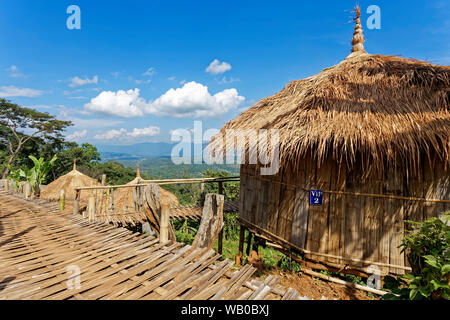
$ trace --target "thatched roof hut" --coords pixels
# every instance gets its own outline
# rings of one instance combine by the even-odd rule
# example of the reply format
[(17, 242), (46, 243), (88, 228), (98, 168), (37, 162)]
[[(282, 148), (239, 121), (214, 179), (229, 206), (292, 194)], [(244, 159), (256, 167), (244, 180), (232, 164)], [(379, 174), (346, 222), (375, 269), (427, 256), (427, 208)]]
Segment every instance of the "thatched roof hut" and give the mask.
[[(118, 208), (123, 210), (127, 209), (132, 209), (134, 205), (133, 202), (133, 193), (132, 188), (121, 188), (115, 191), (115, 199), (114, 204), (115, 208)], [(170, 192), (160, 187), (159, 186), (160, 196), (162, 201), (166, 201), (171, 207), (179, 207), (179, 202), (176, 196)], [(144, 182), (140, 175), (139, 165), (137, 165), (137, 174), (135, 179), (134, 179), (125, 185), (132, 185), (139, 184)]]
[[(450, 157), (450, 67), (434, 65), (426, 62), (394, 56), (368, 54), (365, 50), (359, 10), (357, 7), (351, 54), (340, 63), (306, 79), (292, 81), (279, 93), (264, 99), (226, 124), (211, 143), (210, 148), (216, 152), (228, 152), (221, 149), (222, 143), (228, 150), (236, 148), (234, 139), (226, 138), (232, 128), (236, 138), (246, 142), (244, 149), (247, 156), (241, 166), (240, 221), (248, 228), (307, 254), (308, 258), (341, 268), (349, 264), (363, 270), (373, 262), (378, 266), (385, 267), (384, 272), (403, 273), (408, 262), (398, 247), (403, 236), (397, 232), (405, 230), (404, 219), (421, 221), (449, 209), (450, 185), (449, 171)], [(258, 134), (259, 130), (277, 130), (279, 137), (279, 170), (272, 175), (262, 176), (260, 169), (265, 165), (249, 162), (249, 156), (255, 155), (268, 136)], [(323, 204), (317, 206), (310, 202), (311, 190), (323, 191)], [(256, 131), (258, 138), (244, 140), (251, 130)]]
[[(44, 199), (51, 200), (58, 200), (60, 196), (60, 191), (64, 190), (66, 199), (75, 199), (75, 187), (84, 187), (99, 186), (100, 184), (97, 180), (85, 175), (77, 170), (76, 165), (76, 160), (74, 160), (73, 170), (67, 174), (60, 177), (49, 184), (45, 186), (41, 193), (40, 197)], [(89, 196), (91, 196), (91, 193), (87, 191), (81, 193), (81, 200), (88, 200)]]

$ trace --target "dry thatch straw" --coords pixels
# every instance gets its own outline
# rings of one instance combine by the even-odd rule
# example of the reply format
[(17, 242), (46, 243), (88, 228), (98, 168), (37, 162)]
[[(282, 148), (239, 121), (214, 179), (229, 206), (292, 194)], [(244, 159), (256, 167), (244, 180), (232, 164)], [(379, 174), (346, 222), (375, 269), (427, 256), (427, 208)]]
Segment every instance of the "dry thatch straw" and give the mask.
[[(132, 188), (121, 188), (115, 191), (114, 198), (115, 198), (114, 203), (114, 207), (116, 208), (125, 210), (128, 206), (128, 209), (132, 209), (134, 205), (133, 202), (133, 194)], [(159, 188), (161, 200), (166, 202), (172, 207), (179, 207), (179, 202), (176, 196), (170, 192), (160, 187)], [(137, 165), (137, 177), (126, 185), (133, 185), (145, 182), (140, 175), (139, 165)]]
[[(280, 139), (280, 165), (290, 163), (297, 165), (302, 157), (309, 153), (320, 163), (330, 155), (336, 160), (351, 166), (357, 159), (362, 160), (364, 165), (382, 169), (387, 165), (401, 165), (410, 170), (417, 170), (422, 158), (435, 153), (448, 168), (450, 151), (450, 67), (434, 65), (426, 62), (394, 56), (374, 55), (368, 54), (364, 51), (362, 30), (357, 9), (356, 24), (352, 52), (344, 61), (317, 74), (308, 78), (291, 82), (279, 93), (261, 100), (255, 105), (226, 124), (210, 143), (209, 147), (212, 152), (222, 154), (236, 148), (234, 139), (225, 139), (227, 130), (232, 129), (240, 132), (237, 138), (244, 139), (243, 130), (278, 129)], [(255, 154), (257, 150), (256, 143), (247, 142), (244, 149), (250, 154)]]
[[(58, 200), (60, 196), (60, 190), (64, 190), (66, 199), (75, 199), (75, 187), (82, 187), (99, 186), (100, 184), (97, 180), (83, 174), (76, 169), (76, 161), (74, 161), (74, 166), (72, 171), (65, 175), (60, 177), (46, 186), (41, 192), (41, 198), (51, 200)], [(82, 190), (81, 195), (81, 199), (86, 200), (92, 195), (93, 195), (91, 191)]]

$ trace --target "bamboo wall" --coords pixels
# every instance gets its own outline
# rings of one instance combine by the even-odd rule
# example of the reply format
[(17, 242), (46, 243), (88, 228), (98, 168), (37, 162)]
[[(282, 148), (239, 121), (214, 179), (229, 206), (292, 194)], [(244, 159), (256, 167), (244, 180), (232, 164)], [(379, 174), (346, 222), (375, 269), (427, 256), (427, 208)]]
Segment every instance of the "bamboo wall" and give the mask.
[[(362, 176), (362, 169), (356, 165), (350, 170), (330, 159), (319, 167), (311, 160), (302, 160), (296, 169), (281, 168), (276, 176), (261, 176), (256, 165), (241, 165), (240, 217), (265, 230), (301, 248), (311, 251), (345, 257), (403, 266), (408, 266), (407, 259), (398, 247), (402, 238), (401, 232), (408, 226), (403, 220), (423, 221), (450, 209), (450, 204), (349, 195), (323, 193), (323, 206), (313, 206), (309, 204), (309, 190), (313, 189), (374, 194), (381, 194), (431, 199), (450, 199), (450, 183), (449, 172), (444, 170), (443, 164), (434, 159), (431, 166), (426, 164), (419, 174), (407, 176), (406, 170), (389, 168), (383, 173), (373, 173), (366, 177)], [(308, 258), (337, 267), (350, 265), (366, 272), (368, 265), (345, 260), (308, 254)], [(382, 273), (404, 274), (404, 269), (388, 267), (380, 267)]]

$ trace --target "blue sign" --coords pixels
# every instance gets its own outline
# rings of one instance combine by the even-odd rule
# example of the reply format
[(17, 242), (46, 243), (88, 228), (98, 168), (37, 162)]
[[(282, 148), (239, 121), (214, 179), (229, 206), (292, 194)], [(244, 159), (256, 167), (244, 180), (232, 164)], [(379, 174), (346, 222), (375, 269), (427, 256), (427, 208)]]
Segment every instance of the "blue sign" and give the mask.
[(310, 190), (310, 205), (322, 205), (323, 203), (323, 191), (321, 190)]

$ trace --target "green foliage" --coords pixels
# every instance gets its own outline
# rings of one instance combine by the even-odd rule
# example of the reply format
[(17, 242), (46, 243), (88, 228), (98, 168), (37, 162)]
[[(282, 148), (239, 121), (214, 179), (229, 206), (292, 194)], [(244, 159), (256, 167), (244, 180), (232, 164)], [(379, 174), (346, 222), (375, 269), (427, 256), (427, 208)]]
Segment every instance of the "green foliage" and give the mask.
[(396, 299), (407, 298), (411, 300), (432, 299), (450, 299), (450, 228), (448, 225), (450, 218), (449, 213), (443, 215), (442, 220), (438, 218), (433, 218), (421, 223), (407, 221), (414, 226), (411, 230), (407, 231), (401, 245), (402, 252), (406, 252), (408, 260), (412, 269), (412, 273), (408, 274), (404, 277), (408, 282), (400, 279), (398, 285), (391, 291), (401, 296), (395, 297), (391, 294), (383, 298), (386, 299)]
[[(226, 201), (237, 201), (239, 198), (239, 182), (223, 182), (223, 193)], [(205, 178), (227, 178), (233, 176), (227, 171), (214, 171), (210, 169), (205, 170), (207, 171), (202, 172), (202, 176)], [(218, 183), (205, 183), (205, 193), (218, 193)]]
[(225, 212), (224, 215), (224, 224), (223, 231), (225, 239), (230, 240), (238, 240), (239, 236), (239, 226), (237, 222), (239, 216), (239, 212)]
[(21, 175), (21, 170), (19, 169), (14, 170), (11, 165), (8, 165), (9, 172), (8, 179), (9, 180), (12, 182), (13, 186), (16, 190), (19, 190), (22, 176)]
[(281, 270), (290, 272), (297, 273), (301, 271), (301, 265), (295, 261), (289, 256), (283, 255), (281, 259), (278, 261), (278, 265)]
[(28, 168), (20, 169), (20, 176), (25, 178), (30, 184), (32, 189), (37, 197), (40, 193), (40, 186), (45, 180), (53, 165), (57, 158), (56, 154), (50, 161), (46, 161), (41, 157), (39, 160), (35, 157), (31, 155), (28, 157), (34, 162), (34, 167)]

